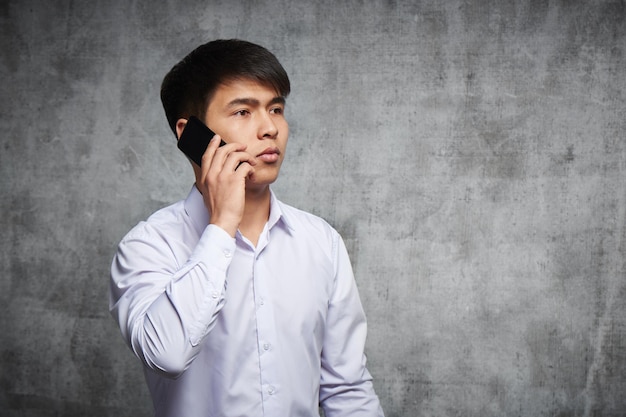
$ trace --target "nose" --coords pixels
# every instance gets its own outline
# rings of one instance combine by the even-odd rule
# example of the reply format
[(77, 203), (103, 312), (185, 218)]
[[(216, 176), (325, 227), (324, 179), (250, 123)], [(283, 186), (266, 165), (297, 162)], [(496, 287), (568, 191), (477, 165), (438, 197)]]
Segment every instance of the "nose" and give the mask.
[(259, 128), (259, 133), (258, 135), (259, 139), (275, 139), (278, 134), (278, 129), (275, 123), (270, 114), (264, 114), (261, 121)]

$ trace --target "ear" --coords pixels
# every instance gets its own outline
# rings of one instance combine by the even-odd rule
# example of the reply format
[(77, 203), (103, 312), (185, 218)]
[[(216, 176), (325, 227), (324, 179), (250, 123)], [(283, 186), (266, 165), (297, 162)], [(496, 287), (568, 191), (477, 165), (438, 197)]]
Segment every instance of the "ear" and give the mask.
[(187, 119), (181, 118), (177, 120), (176, 125), (176, 130), (177, 138), (180, 139), (182, 133), (187, 123)]

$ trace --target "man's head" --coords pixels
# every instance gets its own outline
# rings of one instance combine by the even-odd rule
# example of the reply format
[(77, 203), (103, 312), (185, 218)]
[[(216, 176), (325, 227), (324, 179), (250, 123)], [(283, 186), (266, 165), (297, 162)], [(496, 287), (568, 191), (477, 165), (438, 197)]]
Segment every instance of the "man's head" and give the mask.
[(218, 40), (206, 43), (195, 49), (171, 69), (164, 79), (161, 88), (161, 98), (168, 122), (172, 131), (176, 136), (176, 124), (179, 119), (187, 119), (193, 114), (203, 120), (209, 104), (218, 87), (233, 81), (248, 80), (272, 88), (280, 97), (287, 97), (290, 92), (290, 83), (286, 72), (275, 56), (266, 49), (258, 45), (246, 41), (234, 40)]

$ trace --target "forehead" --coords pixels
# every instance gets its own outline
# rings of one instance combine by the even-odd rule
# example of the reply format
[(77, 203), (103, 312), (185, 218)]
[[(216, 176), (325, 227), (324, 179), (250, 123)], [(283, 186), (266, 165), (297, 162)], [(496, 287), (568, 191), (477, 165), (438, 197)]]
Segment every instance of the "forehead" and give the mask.
[(255, 80), (245, 79), (233, 79), (219, 84), (214, 93), (211, 101), (219, 101), (237, 98), (256, 98), (258, 99), (265, 98), (270, 100), (280, 96), (274, 87), (269, 84), (260, 82)]

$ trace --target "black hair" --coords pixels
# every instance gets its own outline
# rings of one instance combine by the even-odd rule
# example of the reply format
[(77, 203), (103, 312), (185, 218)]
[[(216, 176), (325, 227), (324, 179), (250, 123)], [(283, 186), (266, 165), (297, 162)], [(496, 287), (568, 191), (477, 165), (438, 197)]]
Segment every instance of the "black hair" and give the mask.
[(219, 86), (234, 80), (252, 80), (275, 89), (277, 94), (286, 98), (290, 92), (290, 83), (287, 73), (274, 55), (264, 47), (250, 42), (236, 39), (225, 40), (221, 39), (206, 43), (196, 48), (172, 68), (164, 78), (161, 87), (161, 99), (170, 128), (176, 135), (176, 124), (178, 119), (183, 118), (187, 119), (193, 115), (203, 120), (211, 99)]

